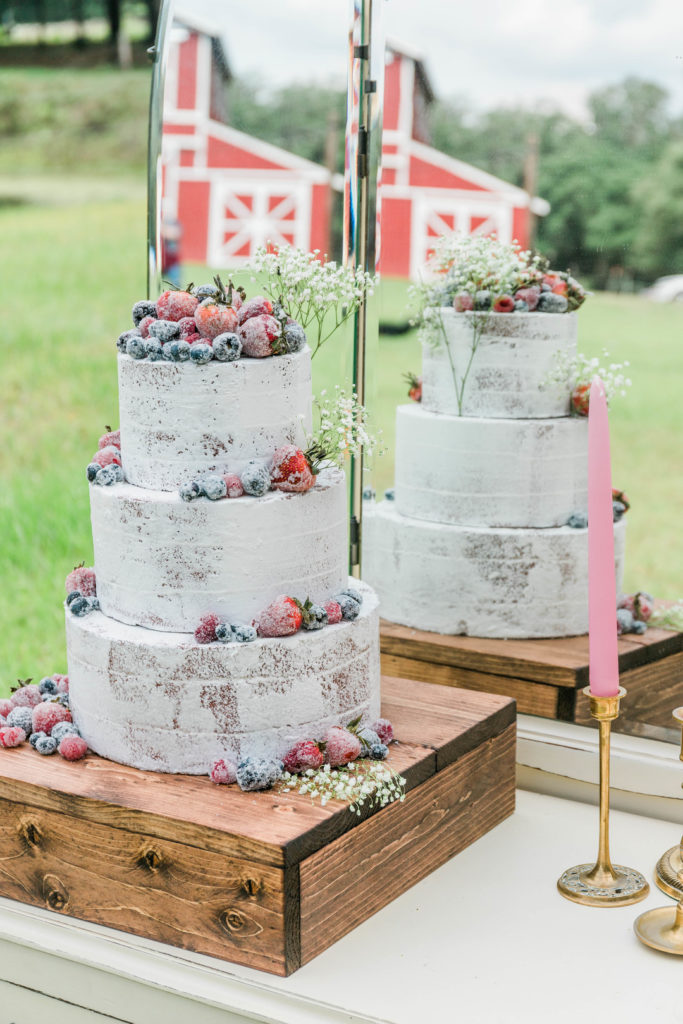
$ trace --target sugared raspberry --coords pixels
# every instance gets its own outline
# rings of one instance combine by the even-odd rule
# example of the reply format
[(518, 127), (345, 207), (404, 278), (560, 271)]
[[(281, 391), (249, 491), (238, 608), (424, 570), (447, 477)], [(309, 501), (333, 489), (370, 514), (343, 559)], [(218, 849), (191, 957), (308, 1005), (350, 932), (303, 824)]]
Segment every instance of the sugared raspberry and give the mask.
[(194, 635), (196, 642), (202, 644), (207, 644), (216, 640), (216, 628), (220, 623), (220, 619), (218, 615), (214, 614), (208, 614), (201, 619), (199, 624), (195, 630)]
[(252, 358), (263, 358), (273, 355), (277, 347), (277, 343), (281, 337), (282, 329), (280, 324), (272, 315), (262, 314), (248, 319), (238, 328), (238, 334), (242, 344), (242, 354)]
[(235, 474), (226, 474), (223, 478), (226, 485), (228, 498), (236, 498), (241, 497), (244, 493), (244, 488), (241, 480), (239, 476)]
[(79, 591), (84, 597), (91, 597), (96, 595), (96, 576), (94, 568), (79, 565), (66, 577), (65, 584), (67, 595), (74, 591)]
[(236, 767), (231, 761), (223, 759), (218, 759), (213, 764), (209, 773), (212, 781), (217, 784), (233, 784), (236, 780)]
[(335, 624), (341, 621), (343, 617), (341, 607), (337, 601), (333, 600), (328, 600), (323, 606), (327, 614), (328, 622), (330, 624)]
[(183, 317), (178, 321), (178, 325), (180, 332), (180, 337), (187, 339), (189, 335), (194, 335), (196, 332), (196, 326), (194, 318), (194, 314)]
[(199, 302), (195, 296), (186, 291), (179, 291), (171, 290), (163, 293), (158, 299), (156, 303), (157, 314), (159, 319), (171, 321), (179, 321), (183, 319), (193, 317)]
[(195, 333), (189, 334), (183, 339), (191, 346), (198, 343), (207, 344), (211, 345), (211, 339), (204, 338), (202, 335), (195, 331)]
[(295, 633), (302, 627), (303, 615), (298, 603), (292, 598), (282, 594), (272, 602), (259, 616), (255, 624), (259, 635), (263, 637), (278, 637), (291, 635)]
[(69, 679), (68, 675), (53, 674), (52, 679), (56, 682), (57, 686), (58, 692), (63, 693), (69, 693)]
[(114, 464), (121, 465), (121, 453), (120, 448), (112, 445), (99, 449), (93, 456), (91, 462), (103, 467)]
[(206, 338), (212, 339), (225, 332), (234, 332), (237, 326), (237, 314), (232, 307), (211, 299), (205, 299), (197, 308), (194, 315), (197, 331)]
[(324, 755), (317, 743), (312, 740), (306, 740), (298, 743), (286, 754), (283, 760), (284, 769), (289, 772), (295, 774), (311, 769), (315, 770), (321, 767), (324, 762)]
[(14, 705), (10, 699), (0, 699), (0, 716), (5, 717), (8, 715), (15, 705)]
[(239, 326), (243, 324), (249, 319), (264, 314), (271, 314), (273, 311), (273, 306), (271, 301), (265, 297), (261, 296), (256, 296), (243, 304), (239, 310), (237, 319)]
[(374, 722), (371, 727), (374, 732), (376, 732), (383, 744), (387, 745), (393, 741), (394, 737), (393, 726), (389, 720), (382, 718)]
[(105, 434), (100, 437), (98, 444), (98, 450), (112, 446), (120, 449), (121, 445), (120, 434), (120, 430), (112, 431), (108, 430)]
[(333, 767), (342, 766), (358, 758), (361, 754), (362, 744), (358, 737), (344, 728), (338, 727), (333, 727), (328, 730), (325, 739), (325, 760)]
[(86, 741), (78, 736), (65, 736), (61, 741), (58, 748), (59, 752), (66, 760), (75, 761), (82, 759), (87, 752), (88, 748)]
[(307, 491), (315, 485), (316, 478), (311, 469), (310, 464), (304, 452), (291, 444), (278, 448), (274, 454), (271, 466), (271, 480), (273, 488), (287, 492), (302, 493)]
[(14, 727), (8, 727), (0, 728), (0, 746), (6, 748), (17, 747), (26, 740), (26, 734), (22, 728), (16, 726)]
[(36, 733), (42, 731), (49, 735), (56, 724), (60, 722), (71, 722), (72, 718), (71, 713), (67, 708), (57, 701), (46, 701), (33, 708), (33, 729)]
[(142, 319), (138, 325), (138, 328), (143, 339), (149, 337), (149, 328), (152, 323), (156, 322), (157, 317), (147, 316)]
[(13, 707), (35, 707), (42, 703), (42, 697), (38, 685), (31, 684), (30, 680), (25, 683), (19, 681), (20, 685), (11, 695), (10, 700)]

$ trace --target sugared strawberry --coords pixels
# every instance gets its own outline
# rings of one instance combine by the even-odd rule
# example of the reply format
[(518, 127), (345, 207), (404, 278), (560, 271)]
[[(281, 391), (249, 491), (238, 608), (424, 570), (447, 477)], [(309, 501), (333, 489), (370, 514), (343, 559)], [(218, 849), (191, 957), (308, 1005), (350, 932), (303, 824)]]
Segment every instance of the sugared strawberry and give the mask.
[(236, 498), (241, 497), (244, 493), (244, 488), (240, 477), (236, 474), (226, 474), (223, 478), (226, 485), (228, 498)]
[(461, 312), (473, 310), (474, 306), (474, 301), (473, 296), (466, 292), (462, 293), (456, 294), (453, 301), (453, 307), (456, 312)]
[(393, 741), (394, 735), (393, 726), (389, 720), (382, 718), (372, 724), (371, 728), (379, 737), (383, 744), (387, 745)]
[(72, 722), (71, 711), (57, 700), (48, 700), (40, 704), (33, 708), (33, 732), (44, 732), (49, 735), (53, 727), (60, 722)]
[(325, 760), (333, 767), (341, 766), (355, 760), (360, 756), (362, 747), (360, 739), (346, 729), (339, 727), (333, 727), (328, 730), (325, 739)]
[(84, 567), (82, 562), (79, 566), (74, 567), (73, 571), (68, 574), (65, 581), (65, 588), (67, 595), (77, 590), (85, 597), (92, 597), (96, 596), (96, 578), (95, 569), (90, 567)]
[(493, 306), (493, 311), (499, 313), (512, 313), (515, 309), (515, 301), (513, 297), (509, 295), (502, 295), (497, 298)]
[(422, 379), (411, 372), (408, 372), (403, 375), (409, 386), (408, 397), (415, 402), (421, 402), (422, 396)]
[(0, 746), (6, 748), (17, 747), (26, 740), (26, 732), (21, 728), (16, 726), (14, 727), (8, 727), (0, 728)]
[(529, 311), (534, 311), (538, 304), (541, 292), (540, 286), (533, 285), (518, 290), (515, 294), (514, 299), (517, 301), (522, 301), (526, 303)]
[(587, 416), (589, 411), (590, 391), (590, 382), (576, 385), (571, 395), (570, 401), (572, 412), (578, 415)]
[(212, 613), (204, 616), (195, 630), (194, 635), (196, 642), (202, 644), (207, 644), (216, 640), (216, 628), (220, 623), (220, 619), (218, 615)]
[(197, 330), (194, 318), (194, 314), (180, 318), (178, 325), (180, 332), (180, 337), (186, 339), (191, 335), (195, 334)]
[(291, 635), (295, 633), (301, 628), (303, 620), (303, 614), (299, 605), (295, 599), (285, 595), (281, 595), (272, 602), (259, 616), (255, 624), (259, 635), (263, 637), (278, 637)]
[(6, 717), (11, 711), (15, 705), (14, 705), (10, 699), (0, 699), (0, 717)]
[(184, 318), (192, 318), (200, 301), (188, 291), (179, 291), (171, 290), (163, 293), (158, 299), (156, 303), (157, 314), (159, 319), (178, 322)]
[(92, 457), (91, 462), (103, 467), (114, 464), (121, 465), (121, 452), (120, 448), (113, 445), (109, 445), (98, 450)]
[(273, 306), (271, 301), (265, 297), (261, 296), (256, 296), (243, 304), (239, 310), (238, 317), (238, 323), (241, 327), (248, 319), (265, 314), (272, 314), (273, 310)]
[(12, 707), (35, 707), (42, 702), (42, 695), (38, 686), (32, 683), (31, 679), (25, 680), (18, 680), (18, 685), (14, 687), (10, 699)]
[(88, 748), (86, 741), (81, 736), (69, 735), (63, 738), (59, 744), (58, 750), (62, 757), (70, 761), (76, 761), (82, 759), (87, 752)]
[(205, 338), (212, 339), (223, 333), (235, 331), (237, 326), (237, 314), (231, 305), (226, 304), (218, 300), (209, 298), (200, 303), (195, 312), (194, 317), (197, 331)]
[(316, 770), (323, 765), (325, 758), (323, 753), (318, 744), (312, 740), (306, 740), (298, 743), (286, 754), (283, 760), (284, 770), (295, 774), (311, 769)]
[(341, 606), (337, 601), (329, 600), (323, 604), (328, 620), (328, 624), (335, 624), (341, 621), (343, 617)]
[(149, 331), (150, 325), (156, 322), (157, 317), (150, 316), (146, 316), (139, 322), (138, 328), (142, 337), (145, 338), (149, 337)]
[(231, 761), (223, 759), (218, 759), (213, 764), (210, 770), (210, 777), (213, 782), (217, 784), (233, 784), (236, 780), (236, 767)]
[(274, 454), (270, 469), (272, 488), (287, 492), (302, 493), (313, 487), (316, 481), (306, 454), (300, 449), (293, 445), (285, 445), (278, 449)]
[(113, 431), (108, 427), (106, 427), (106, 433), (100, 437), (98, 444), (98, 451), (112, 446), (121, 449), (120, 430)]
[(240, 326), (237, 332), (242, 344), (242, 354), (252, 358), (263, 358), (275, 354), (278, 350), (282, 332), (282, 326), (276, 318), (268, 314), (262, 314), (251, 317)]

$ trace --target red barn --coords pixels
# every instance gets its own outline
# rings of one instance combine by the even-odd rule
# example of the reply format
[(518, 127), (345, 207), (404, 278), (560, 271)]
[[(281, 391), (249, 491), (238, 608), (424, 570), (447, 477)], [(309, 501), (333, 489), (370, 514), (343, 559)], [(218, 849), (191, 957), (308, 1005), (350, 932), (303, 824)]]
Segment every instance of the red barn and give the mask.
[(267, 241), (329, 252), (329, 220), (331, 175), (328, 169), (232, 128), (227, 123), (226, 84), (231, 75), (222, 45), (214, 30), (184, 18), (173, 25), (165, 91), (162, 162), (163, 172), (164, 215), (178, 219), (183, 228), (182, 258), (217, 268), (239, 266)]
[(427, 144), (426, 111), (434, 96), (422, 59), (404, 47), (388, 43), (386, 50), (381, 188), (381, 246), (380, 271), (387, 276), (416, 278), (437, 237), (454, 231), (495, 235), (506, 243), (516, 239), (524, 246), (529, 242), (529, 214), (544, 215), (550, 209), (545, 201), (533, 198), (525, 191), (479, 169), (434, 149)]

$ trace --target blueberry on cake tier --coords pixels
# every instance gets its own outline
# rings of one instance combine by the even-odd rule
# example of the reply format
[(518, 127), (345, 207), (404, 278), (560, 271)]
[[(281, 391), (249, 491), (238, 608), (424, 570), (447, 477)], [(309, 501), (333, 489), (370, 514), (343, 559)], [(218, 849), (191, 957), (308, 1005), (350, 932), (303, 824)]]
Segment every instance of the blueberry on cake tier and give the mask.
[(88, 468), (95, 561), (90, 594), (72, 590), (67, 599), (66, 621), (71, 710), (75, 724), (91, 750), (107, 758), (143, 769), (205, 775), (219, 758), (238, 764), (278, 763), (301, 741), (322, 741), (330, 728), (357, 721), (372, 724), (380, 715), (378, 601), (369, 586), (348, 579), (345, 474), (311, 446), (311, 353), (302, 330), (264, 298), (245, 303), (239, 294), (212, 293), (209, 286), (194, 292), (166, 293), (155, 303), (136, 303), (133, 330), (124, 332), (118, 343), (120, 431), (108, 431)]
[[(584, 297), (579, 285), (567, 275), (547, 274), (525, 264), (522, 271), (515, 265), (509, 275), (518, 286), (502, 296), (483, 289), (436, 295), (445, 305), (426, 309), (432, 332), (423, 345), (423, 379), (409, 378), (415, 402), (397, 408), (394, 500), (365, 504), (363, 555), (364, 576), (379, 593), (384, 618), (397, 623), (438, 633), (510, 638), (578, 635), (587, 632), (587, 417), (572, 414), (570, 370), (576, 363), (577, 307)], [(625, 520), (615, 523), (617, 591), (621, 592)], [(472, 244), (487, 257), (484, 239)]]

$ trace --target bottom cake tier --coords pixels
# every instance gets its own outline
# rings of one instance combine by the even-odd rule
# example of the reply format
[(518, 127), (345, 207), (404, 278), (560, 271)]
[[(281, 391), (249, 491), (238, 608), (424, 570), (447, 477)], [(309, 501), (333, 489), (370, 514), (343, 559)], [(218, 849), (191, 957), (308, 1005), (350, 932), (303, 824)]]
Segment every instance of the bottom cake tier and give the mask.
[[(378, 592), (384, 619), (418, 629), (447, 634), (507, 638), (543, 638), (585, 634), (588, 629), (588, 530), (565, 527), (543, 529), (466, 527), (417, 520), (402, 516), (391, 501), (364, 506), (363, 575)], [(615, 552), (617, 592), (621, 591), (625, 540), (625, 520), (615, 524)]]
[(81, 619), (66, 611), (67, 651), (73, 719), (92, 750), (105, 758), (142, 769), (171, 773), (206, 774), (215, 759), (226, 756), (237, 763), (247, 757), (281, 758), (298, 740), (321, 740), (329, 727), (361, 716), (372, 722), (380, 713), (379, 621), (377, 597), (369, 587), (354, 579), (353, 586), (362, 593), (363, 603), (358, 619), (283, 638), (259, 639), (249, 644), (197, 644), (191, 635), (157, 631), (118, 622), (96, 611)]

